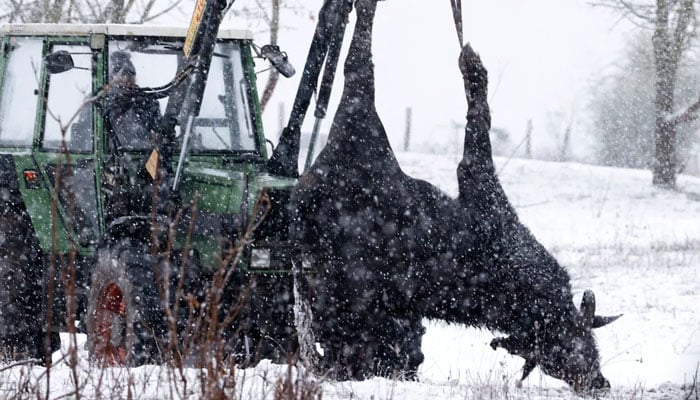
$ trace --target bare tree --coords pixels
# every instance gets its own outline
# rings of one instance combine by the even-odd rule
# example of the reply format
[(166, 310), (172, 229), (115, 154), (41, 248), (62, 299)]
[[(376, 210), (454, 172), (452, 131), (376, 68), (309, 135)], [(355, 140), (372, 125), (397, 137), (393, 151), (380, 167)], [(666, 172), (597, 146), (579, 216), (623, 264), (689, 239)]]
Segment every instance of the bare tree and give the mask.
[(116, 0), (112, 1), (100, 0), (0, 0), (0, 21), (15, 23), (32, 23), (36, 22), (49, 23), (146, 23), (170, 12), (181, 4), (183, 0), (168, 0), (164, 2), (155, 0)]
[[(631, 168), (653, 168), (655, 147), (655, 109), (654, 98), (656, 73), (654, 63), (654, 53), (651, 39), (653, 31), (640, 31), (628, 41), (611, 71), (592, 83), (589, 110), (593, 118), (591, 134), (595, 140), (595, 155), (599, 164)], [(683, 109), (696, 100), (700, 85), (700, 59), (696, 57), (686, 57), (685, 61), (679, 64), (674, 93), (674, 109)], [(676, 165), (685, 165), (694, 143), (698, 142), (697, 133), (700, 123), (696, 121), (677, 125), (675, 131), (676, 150), (674, 154)]]
[[(280, 0), (270, 0), (271, 15), (265, 20), (270, 28), (270, 45), (277, 45), (278, 40), (279, 28), (280, 4)], [(261, 96), (260, 105), (263, 112), (267, 104), (271, 98), (279, 78), (279, 73), (275, 68), (270, 69), (269, 77)], [(262, 4), (260, 9), (263, 9)]]
[(590, 4), (613, 8), (640, 27), (653, 30), (652, 41), (655, 68), (654, 91), (654, 142), (653, 185), (664, 188), (675, 188), (678, 169), (676, 153), (676, 133), (678, 126), (698, 118), (700, 107), (700, 87), (696, 101), (678, 110), (674, 110), (674, 98), (679, 66), (696, 36), (698, 25), (697, 10), (700, 5), (700, 0), (596, 0)]
[[(250, 21), (261, 21), (264, 27), (263, 29), (269, 32), (269, 44), (273, 45), (277, 45), (280, 31), (284, 28), (280, 21), (281, 13), (297, 15), (307, 15), (312, 20), (315, 18), (303, 4), (303, 0), (249, 0), (247, 3), (243, 2), (240, 6), (232, 10), (232, 14), (237, 17), (242, 17)], [(264, 111), (275, 90), (280, 74), (276, 69), (270, 68), (268, 79), (262, 93), (260, 100), (261, 110)]]

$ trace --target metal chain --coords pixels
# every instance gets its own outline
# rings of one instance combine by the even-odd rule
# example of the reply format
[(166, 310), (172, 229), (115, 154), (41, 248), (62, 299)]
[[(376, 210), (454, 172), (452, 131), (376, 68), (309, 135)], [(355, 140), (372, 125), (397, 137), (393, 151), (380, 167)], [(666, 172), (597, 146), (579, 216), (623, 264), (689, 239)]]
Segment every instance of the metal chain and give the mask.
[(454, 20), (455, 25), (457, 32), (460, 48), (462, 48), (464, 44), (463, 36), (462, 15), (462, 11), (461, 0), (451, 0), (451, 3)]

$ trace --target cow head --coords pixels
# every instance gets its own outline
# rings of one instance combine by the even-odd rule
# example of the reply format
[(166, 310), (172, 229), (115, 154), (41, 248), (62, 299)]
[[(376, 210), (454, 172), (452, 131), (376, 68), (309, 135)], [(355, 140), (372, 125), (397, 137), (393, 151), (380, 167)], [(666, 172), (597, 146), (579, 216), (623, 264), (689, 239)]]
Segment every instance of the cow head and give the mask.
[(535, 332), (514, 335), (504, 338), (496, 338), (491, 343), (492, 348), (502, 347), (512, 354), (523, 357), (526, 361), (523, 370), (522, 381), (537, 366), (546, 374), (564, 381), (578, 394), (586, 395), (596, 391), (609, 389), (610, 384), (600, 371), (600, 359), (592, 329), (599, 328), (612, 322), (621, 316), (604, 317), (595, 315), (595, 298), (593, 292), (589, 290), (584, 293), (580, 310), (569, 323), (565, 319), (557, 323), (551, 323), (543, 325), (535, 324)]

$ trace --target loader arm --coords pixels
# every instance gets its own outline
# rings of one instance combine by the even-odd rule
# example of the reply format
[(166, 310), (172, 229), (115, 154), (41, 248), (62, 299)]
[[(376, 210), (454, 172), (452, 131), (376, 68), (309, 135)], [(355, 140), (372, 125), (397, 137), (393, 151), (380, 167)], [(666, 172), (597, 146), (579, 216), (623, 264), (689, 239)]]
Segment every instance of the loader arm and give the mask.
[(191, 131), (194, 118), (199, 112), (218, 32), (224, 13), (235, 0), (197, 0), (183, 48), (183, 54), (187, 62), (181, 70), (190, 69), (186, 84), (177, 86), (169, 98), (164, 117), (165, 124), (172, 123), (177, 120), (183, 133), (182, 143), (176, 171), (172, 183), (172, 191), (177, 191), (182, 175), (185, 160), (187, 156)]
[(298, 177), (298, 162), (300, 146), (301, 127), (310, 104), (311, 98), (316, 90), (321, 69), (325, 61), (324, 75), (317, 102), (316, 117), (324, 117), (331, 89), (348, 17), (353, 5), (353, 0), (325, 0), (319, 15), (319, 19), (309, 51), (301, 79), (288, 122), (282, 133), (278, 144), (268, 164), (268, 171), (274, 174), (294, 178)]
[[(317, 106), (316, 116), (325, 114), (349, 13), (352, 11), (353, 0), (325, 0), (319, 15), (319, 19), (307, 58), (302, 76), (287, 125), (282, 134), (279, 143), (267, 165), (268, 173), (294, 178), (298, 177), (298, 163), (300, 143), (300, 130), (313, 95), (316, 91), (321, 70), (325, 61), (324, 76)], [(177, 192), (188, 150), (193, 121), (199, 110), (200, 102), (203, 93), (220, 23), (225, 12), (235, 0), (198, 0), (193, 14), (183, 52), (187, 62), (183, 68), (192, 68), (186, 84), (178, 86), (170, 97), (167, 105), (164, 122), (178, 120), (183, 137), (177, 166), (171, 188)]]

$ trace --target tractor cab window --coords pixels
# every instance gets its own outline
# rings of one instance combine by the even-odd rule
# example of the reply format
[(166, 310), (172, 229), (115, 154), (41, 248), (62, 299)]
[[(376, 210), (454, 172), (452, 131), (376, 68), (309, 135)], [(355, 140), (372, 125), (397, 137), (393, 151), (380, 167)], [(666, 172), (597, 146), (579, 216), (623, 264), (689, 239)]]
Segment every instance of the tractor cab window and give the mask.
[(251, 107), (249, 95), (250, 88), (243, 65), (243, 59), (240, 44), (236, 42), (226, 42), (217, 44), (210, 69), (199, 115), (194, 122), (192, 152), (225, 151), (256, 151), (255, 133), (251, 116)]
[[(111, 127), (119, 147), (125, 150), (151, 150), (150, 131), (157, 127), (153, 124), (165, 114), (168, 97), (121, 96), (120, 92), (129, 93), (139, 93), (131, 88), (158, 88), (166, 86), (176, 77), (177, 71), (187, 63), (182, 55), (182, 40), (135, 40), (112, 40), (109, 46), (108, 77), (112, 93), (107, 95), (103, 107), (109, 136)], [(251, 114), (250, 87), (244, 67), (241, 46), (237, 41), (224, 41), (216, 45), (198, 115), (194, 118), (191, 136), (191, 153), (229, 152), (247, 152), (256, 151), (256, 139)], [(177, 137), (183, 137), (178, 127)], [(107, 142), (113, 147), (114, 138)]]
[(64, 72), (49, 75), (47, 79), (47, 96), (42, 148), (48, 150), (60, 150), (64, 140), (68, 151), (87, 153), (92, 151), (93, 126), (92, 105), (86, 101), (92, 96), (92, 73), (91, 52), (89, 47), (85, 45), (55, 45), (50, 49), (53, 53), (64, 51), (70, 54), (74, 62), (74, 67)]
[(151, 132), (157, 129), (167, 104), (167, 97), (156, 98), (152, 95), (144, 93), (141, 89), (162, 87), (170, 82), (177, 73), (181, 43), (166, 43), (153, 40), (116, 40), (110, 42), (107, 69), (110, 89), (102, 103), (108, 138), (108, 144), (129, 151), (142, 151), (152, 149)]
[(39, 38), (12, 37), (4, 53), (5, 65), (2, 80), (2, 94), (0, 102), (0, 147), (29, 147), (32, 143), (34, 131), (34, 124), (38, 101), (38, 91), (39, 74), (41, 70), (43, 41)]

